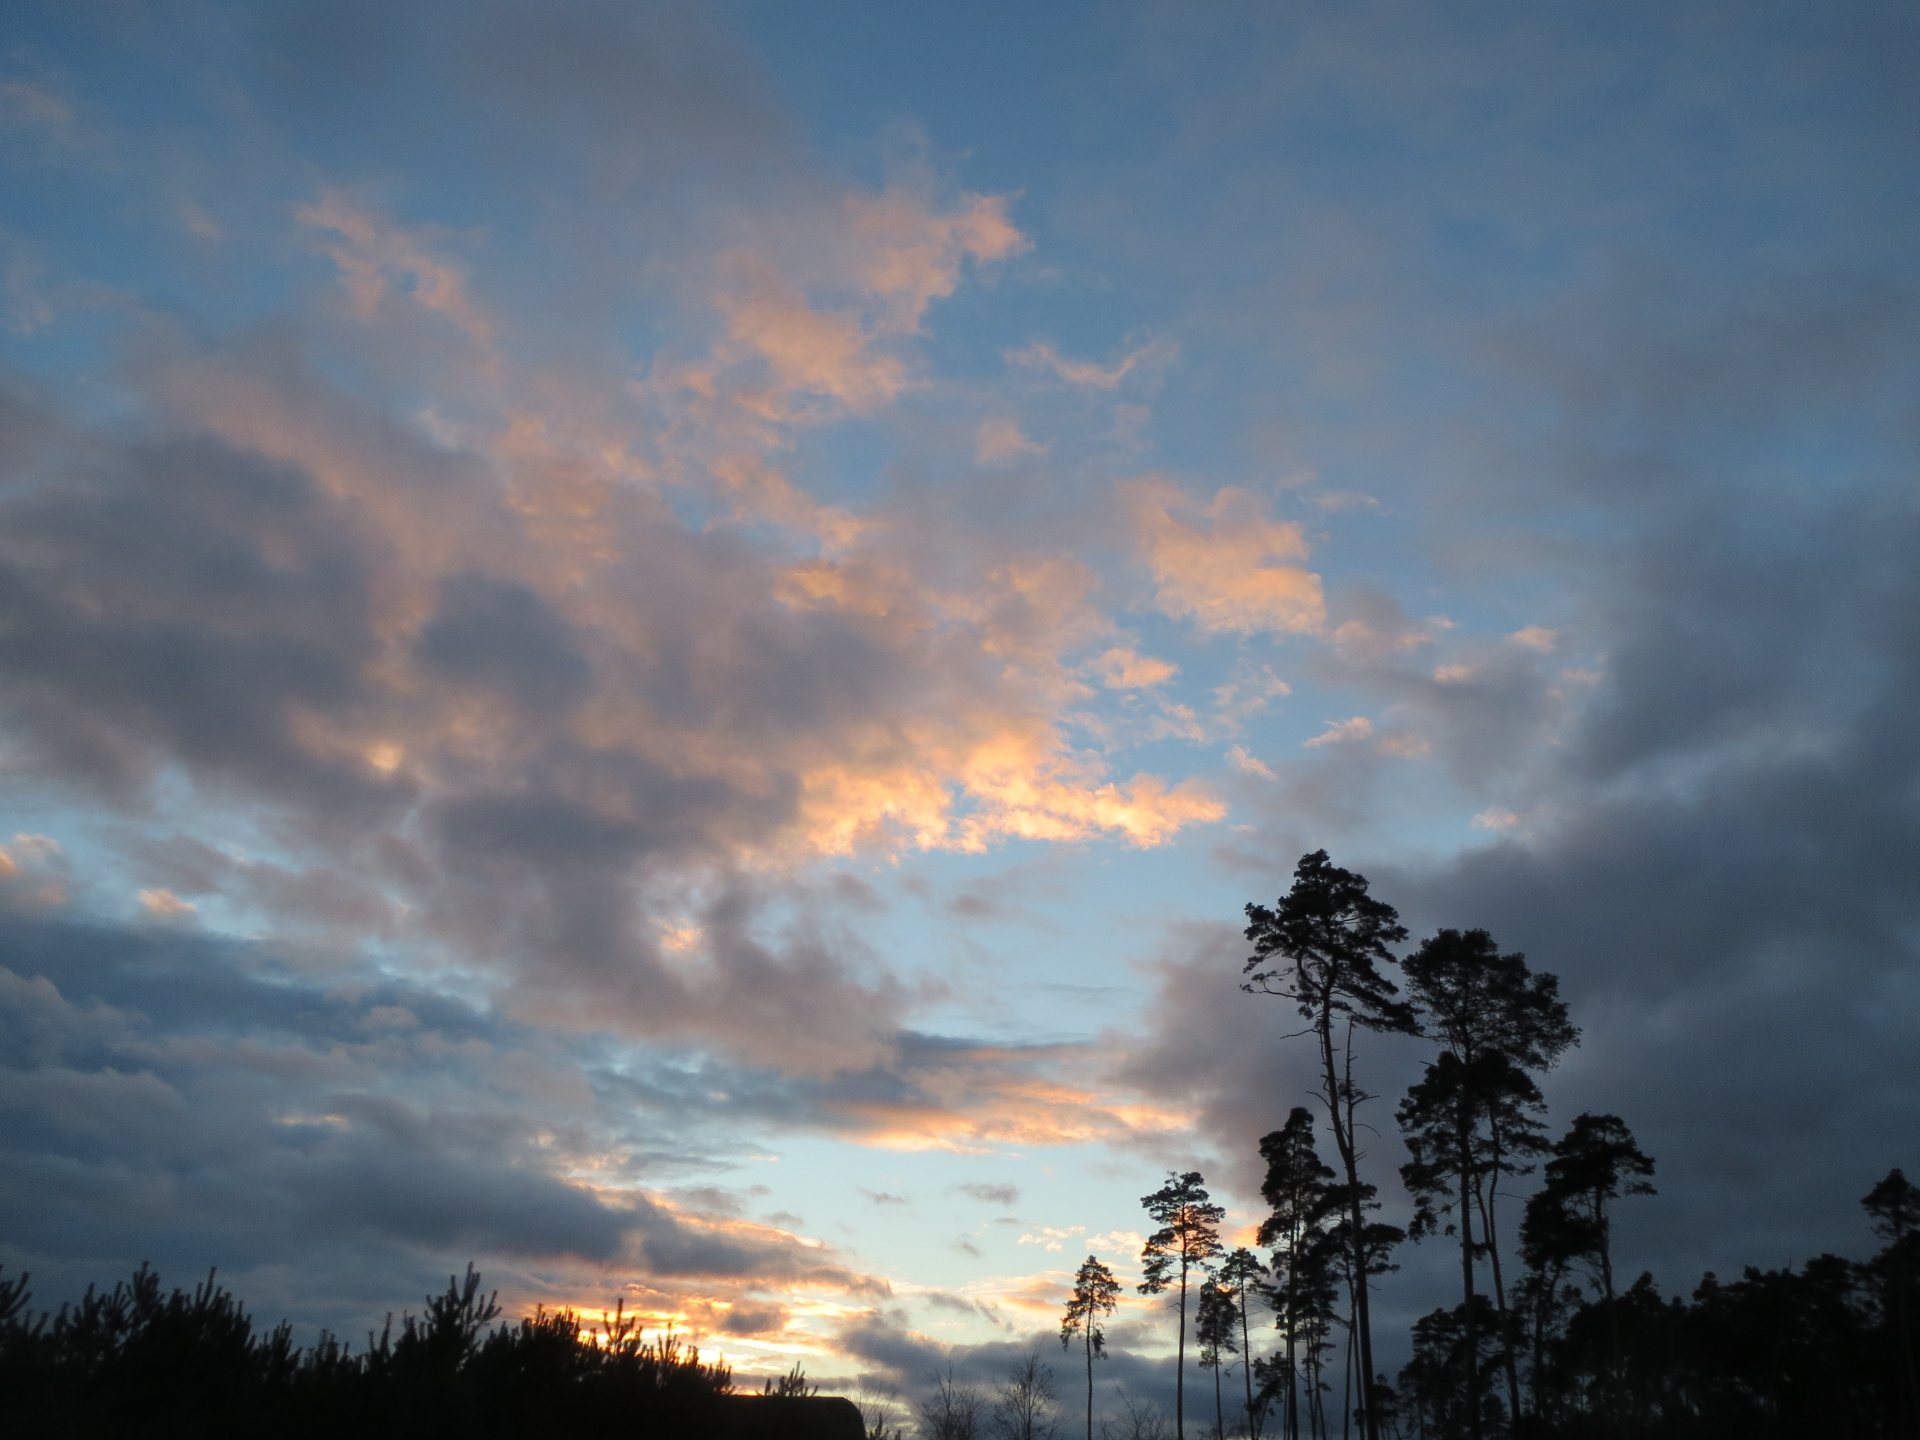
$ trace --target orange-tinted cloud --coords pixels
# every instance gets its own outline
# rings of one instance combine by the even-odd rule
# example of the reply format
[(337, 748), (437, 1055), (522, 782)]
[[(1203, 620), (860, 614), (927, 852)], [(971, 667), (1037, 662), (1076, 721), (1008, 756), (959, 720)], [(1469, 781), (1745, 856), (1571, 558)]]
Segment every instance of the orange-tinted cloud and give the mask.
[(391, 305), (407, 301), (447, 322), (482, 352), (492, 350), (496, 328), (470, 294), (470, 280), (466, 269), (433, 253), (430, 237), (392, 222), (342, 190), (324, 188), (316, 199), (296, 207), (295, 216), (300, 225), (325, 237), (318, 244), (339, 269), (354, 314), (363, 321), (372, 321)]
[(1263, 632), (1314, 633), (1323, 627), (1326, 612), (1320, 577), (1304, 565), (1310, 550), (1298, 522), (1272, 520), (1254, 497), (1236, 488), (1222, 488), (1209, 501), (1197, 502), (1168, 480), (1152, 478), (1133, 482), (1123, 489), (1140, 552), (1152, 573), (1161, 610), (1207, 631), (1247, 634)]

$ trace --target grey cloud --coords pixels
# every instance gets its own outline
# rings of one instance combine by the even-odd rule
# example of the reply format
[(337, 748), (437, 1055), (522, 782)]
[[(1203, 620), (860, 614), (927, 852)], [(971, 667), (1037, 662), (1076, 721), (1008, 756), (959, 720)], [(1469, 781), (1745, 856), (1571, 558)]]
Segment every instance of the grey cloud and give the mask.
[(746, 1336), (764, 1333), (779, 1329), (786, 1319), (787, 1312), (777, 1307), (770, 1306), (734, 1305), (720, 1320), (721, 1329), (726, 1333)]
[(741, 46), (710, 14), (670, 6), (579, 3), (530, 11), (511, 5), (490, 5), (463, 32), (461, 49), (474, 81), (488, 99), (549, 136), (562, 152), (584, 142), (602, 181), (624, 181), (715, 166), (725, 170), (757, 169), (785, 148), (783, 123), (771, 103), (767, 82)]
[(980, 1202), (1010, 1208), (1018, 1203), (1021, 1194), (1016, 1186), (966, 1182), (955, 1187), (962, 1193)]
[[(1056, 1330), (973, 1345), (943, 1345), (906, 1328), (904, 1316), (897, 1311), (875, 1310), (847, 1321), (835, 1335), (837, 1350), (845, 1356), (877, 1367), (859, 1378), (890, 1392), (897, 1391), (911, 1404), (951, 1368), (956, 1381), (979, 1389), (986, 1404), (1013, 1366), (1034, 1351), (1053, 1368), (1060, 1398), (1061, 1432), (1085, 1428), (1085, 1389), (1077, 1351), (1061, 1352)], [(1144, 1338), (1142, 1325), (1123, 1319), (1106, 1327), (1110, 1343), (1106, 1355), (1095, 1362), (1095, 1416), (1115, 1416), (1128, 1399), (1159, 1406), (1171, 1421), (1174, 1399), (1173, 1367), (1163, 1359), (1146, 1359), (1132, 1352), (1131, 1345)], [(1153, 1342), (1164, 1342), (1166, 1326), (1154, 1322)], [(972, 1308), (963, 1299), (942, 1308)], [(955, 1298), (934, 1296), (937, 1305)]]
[[(61, 444), (30, 446), (0, 486), (0, 659), (11, 681), (0, 724), (48, 776), (111, 792), (125, 812), (122, 843), (196, 895), (220, 894), (317, 931), (327, 945), (390, 934), (404, 912), (414, 939), (502, 967), (531, 1007), (659, 1033), (693, 1030), (719, 1042), (857, 1064), (874, 1053), (905, 1000), (898, 986), (859, 978), (845, 930), (819, 927), (772, 944), (757, 932), (756, 904), (723, 903), (711, 917), (702, 973), (667, 973), (654, 953), (647, 913), (655, 874), (722, 865), (732, 847), (774, 839), (793, 820), (800, 768), (879, 711), (920, 704), (911, 676), (925, 660), (900, 653), (863, 618), (795, 611), (772, 598), (770, 559), (727, 530), (687, 531), (649, 497), (618, 500), (609, 513), (632, 552), (585, 615), (534, 582), (542, 555), (477, 462), (425, 445), (313, 375), (289, 345), (196, 349), (159, 334), (146, 341), (138, 373), (182, 432), (207, 408), (269, 446), (305, 447), (329, 478), (210, 437), (166, 438), (163, 421)], [(199, 849), (170, 860), (139, 824), (150, 781), (173, 763), (272, 812), (283, 852), (239, 862)], [(589, 696), (651, 717), (589, 744), (566, 719)], [(478, 705), (497, 756), (475, 755), (440, 728)], [(421, 746), (435, 782), (422, 786), (396, 743)], [(683, 758), (725, 736), (712, 762)], [(447, 556), (474, 560), (438, 574)]]
[(462, 683), (500, 691), (516, 710), (535, 715), (555, 715), (571, 707), (587, 689), (592, 679), (589, 664), (574, 646), (567, 625), (530, 589), (469, 572), (451, 577), (442, 583), (439, 609), (420, 633), (415, 654), (430, 670)]
[[(1419, 936), (1437, 925), (1482, 926), (1561, 978), (1584, 1042), (1545, 1083), (1556, 1131), (1583, 1108), (1621, 1113), (1659, 1164), (1660, 1196), (1620, 1208), (1620, 1266), (1651, 1269), (1668, 1290), (1689, 1288), (1704, 1270), (1795, 1263), (1825, 1249), (1860, 1255), (1869, 1243), (1856, 1201), (1890, 1165), (1914, 1166), (1920, 1102), (1908, 1055), (1920, 1016), (1910, 982), (1920, 921), (1911, 857), (1920, 854), (1920, 580), (1920, 518), (1913, 507), (1911, 292), (1829, 271), (1762, 288), (1751, 275), (1649, 278), (1589, 295), (1501, 358), (1509, 376), (1557, 418), (1545, 433), (1487, 448), (1471, 482), (1447, 485), (1433, 538), (1444, 559), (1524, 573), (1549, 558), (1569, 580), (1552, 621), (1579, 648), (1542, 657), (1514, 647), (1456, 651), (1470, 678), (1439, 685), (1411, 665), (1378, 664), (1356, 676), (1417, 716), (1468, 794), (1493, 795), (1522, 814), (1515, 831), (1442, 860), (1414, 861), (1368, 825), (1376, 811), (1271, 812), (1268, 841), (1242, 847), (1274, 865), (1263, 891), (1283, 890), (1293, 855), (1333, 834), (1336, 861), (1363, 870)], [(1201, 1101), (1206, 1134), (1242, 1186), (1252, 1178), (1244, 1146), (1311, 1083), (1269, 1058), (1288, 1016), (1270, 1010), (1256, 1033), (1224, 998), (1243, 947), (1224, 916), (1216, 930), (1170, 940), (1153, 1039), (1129, 1074)], [(1417, 1046), (1369, 1041), (1363, 1056), (1383, 1131), (1374, 1166), (1394, 1207), (1389, 1103), (1417, 1064)], [(1409, 1315), (1446, 1298), (1446, 1278), (1410, 1251), (1386, 1299)], [(1184, 1055), (1207, 1033), (1237, 1060), (1231, 1084), (1191, 1068)], [(1558, 697), (1563, 663), (1593, 670)], [(1454, 552), (1455, 537), (1471, 531), (1485, 543)]]
[(203, 770), (337, 810), (377, 812), (394, 792), (352, 767), (317, 759), (292, 733), (294, 707), (339, 708), (350, 704), (376, 647), (365, 597), (370, 558), (339, 512), (303, 474), (201, 439), (134, 447), (52, 487), (10, 485), (0, 555), (0, 660), (12, 683), (5, 718), (48, 769), (117, 788), (145, 784), (157, 768), (175, 757)]
[[(561, 1091), (544, 1097), (515, 1079), (549, 1042), (454, 1000), (390, 981), (344, 986), (277, 967), (257, 948), (189, 933), (117, 931), (50, 918), (0, 916), (0, 1116), (0, 1261), (38, 1274), (40, 1297), (56, 1299), (146, 1257), (169, 1273), (191, 1274), (215, 1263), (233, 1277), (265, 1276), (261, 1298), (309, 1325), (373, 1315), (437, 1271), (475, 1256), (485, 1268), (609, 1266), (659, 1278), (829, 1284), (855, 1293), (884, 1294), (885, 1287), (820, 1249), (760, 1228), (730, 1225), (739, 1198), (712, 1187), (697, 1212), (682, 1213), (637, 1195), (613, 1201), (561, 1178), (562, 1160), (535, 1138), (542, 1129), (568, 1149), (617, 1146), (613, 1128)], [(310, 1270), (335, 1277), (319, 1294), (288, 1293), (273, 1268), (297, 1253)]]

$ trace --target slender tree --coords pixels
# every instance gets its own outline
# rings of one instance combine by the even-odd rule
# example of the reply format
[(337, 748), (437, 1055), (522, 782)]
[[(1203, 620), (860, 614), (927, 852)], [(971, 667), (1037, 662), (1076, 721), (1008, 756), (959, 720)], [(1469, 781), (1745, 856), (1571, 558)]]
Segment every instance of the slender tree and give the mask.
[(1578, 1039), (1553, 975), (1532, 973), (1521, 953), (1502, 954), (1487, 931), (1441, 929), (1406, 959), (1402, 967), (1424, 1030), (1440, 1046), (1440, 1055), (1408, 1093), (1397, 1112), (1411, 1157), (1401, 1174), (1417, 1205), (1412, 1231), (1416, 1240), (1441, 1228), (1460, 1240), (1463, 1295), (1459, 1316), (1466, 1332), (1455, 1351), (1466, 1368), (1464, 1417), (1475, 1436), (1483, 1414), (1478, 1367), (1483, 1348), (1473, 1333), (1482, 1313), (1475, 1301), (1474, 1265), (1483, 1257), (1490, 1265), (1510, 1414), (1519, 1414), (1520, 1390), (1495, 1225), (1500, 1182), (1504, 1175), (1527, 1173), (1547, 1144), (1538, 1118), (1545, 1106), (1533, 1073), (1548, 1068)]
[(1314, 1344), (1327, 1328), (1329, 1269), (1328, 1228), (1339, 1206), (1332, 1187), (1334, 1172), (1321, 1161), (1314, 1145), (1312, 1114), (1303, 1107), (1293, 1107), (1282, 1129), (1269, 1133), (1259, 1144), (1267, 1168), (1261, 1191), (1271, 1210), (1258, 1231), (1258, 1242), (1272, 1252), (1276, 1305), (1285, 1345), (1281, 1376), (1286, 1386), (1283, 1411), (1284, 1440), (1300, 1440), (1299, 1378), (1302, 1361), (1299, 1348), (1304, 1336)]
[(1065, 1349), (1077, 1333), (1082, 1336), (1086, 1356), (1087, 1398), (1086, 1415), (1088, 1440), (1093, 1440), (1093, 1361), (1104, 1353), (1104, 1336), (1101, 1319), (1115, 1310), (1120, 1287), (1109, 1268), (1090, 1253), (1078, 1270), (1060, 1330), (1061, 1343)]
[(1884, 1271), (1883, 1284), (1888, 1292), (1883, 1303), (1893, 1354), (1892, 1392), (1896, 1435), (1920, 1436), (1920, 1366), (1916, 1365), (1915, 1341), (1910, 1313), (1911, 1297), (1920, 1247), (1920, 1189), (1909, 1182), (1899, 1168), (1891, 1170), (1860, 1202), (1872, 1218), (1874, 1232), (1888, 1244), (1874, 1265)]
[(1566, 1283), (1569, 1266), (1581, 1255), (1591, 1251), (1590, 1227), (1567, 1207), (1562, 1198), (1542, 1189), (1530, 1196), (1524, 1208), (1520, 1239), (1526, 1273), (1515, 1286), (1516, 1298), (1526, 1314), (1529, 1327), (1529, 1362), (1530, 1412), (1535, 1430), (1545, 1433), (1552, 1429), (1561, 1389), (1549, 1377), (1548, 1349), (1581, 1299), (1579, 1288)]
[(1195, 1334), (1200, 1365), (1214, 1373), (1216, 1400), (1216, 1440), (1224, 1440), (1224, 1413), (1221, 1378), (1221, 1371), (1238, 1348), (1234, 1337), (1237, 1313), (1231, 1290), (1209, 1277), (1201, 1285), (1196, 1313)]
[(996, 1388), (989, 1429), (997, 1440), (1053, 1440), (1058, 1428), (1057, 1398), (1052, 1367), (1044, 1362), (1038, 1352), (1028, 1351), (1009, 1365), (1004, 1381)]
[(1221, 1284), (1231, 1293), (1240, 1331), (1240, 1350), (1245, 1391), (1246, 1421), (1249, 1440), (1258, 1440), (1259, 1424), (1255, 1411), (1252, 1384), (1253, 1354), (1250, 1342), (1248, 1311), (1248, 1291), (1259, 1287), (1269, 1274), (1268, 1268), (1246, 1247), (1237, 1247), (1222, 1262), (1218, 1277)]
[[(1352, 1029), (1413, 1033), (1415, 1014), (1380, 968), (1393, 963), (1392, 947), (1407, 939), (1394, 908), (1371, 897), (1364, 877), (1332, 865), (1324, 850), (1302, 857), (1290, 892), (1272, 908), (1249, 904), (1246, 936), (1256, 949), (1245, 965), (1244, 990), (1292, 999), (1319, 1043), (1322, 1063), (1321, 1099), (1327, 1112), (1346, 1183), (1349, 1211), (1346, 1229), (1360, 1372), (1370, 1389), (1373, 1365), (1368, 1284), (1376, 1266), (1368, 1248), (1370, 1232), (1361, 1211), (1363, 1199), (1353, 1113), (1367, 1096), (1354, 1086), (1350, 1065)], [(1336, 1054), (1335, 1024), (1348, 1024), (1348, 1064), (1343, 1068)], [(1379, 1428), (1373, 1405), (1363, 1405), (1366, 1440), (1378, 1440)]]
[(1144, 1279), (1138, 1288), (1141, 1295), (1159, 1295), (1174, 1287), (1177, 1272), (1179, 1320), (1176, 1381), (1176, 1434), (1184, 1440), (1184, 1350), (1190, 1275), (1222, 1252), (1218, 1231), (1225, 1212), (1222, 1206), (1212, 1203), (1199, 1172), (1169, 1172), (1168, 1184), (1140, 1201), (1148, 1214), (1161, 1227), (1147, 1240), (1142, 1253)]
[(976, 1440), (983, 1406), (981, 1393), (975, 1385), (958, 1380), (950, 1356), (943, 1371), (937, 1371), (929, 1378), (932, 1388), (918, 1403), (919, 1432), (927, 1440)]
[(1600, 1283), (1608, 1319), (1609, 1385), (1616, 1424), (1624, 1429), (1626, 1420), (1620, 1400), (1621, 1352), (1619, 1316), (1612, 1269), (1611, 1238), (1612, 1203), (1623, 1196), (1656, 1194), (1648, 1179), (1654, 1172), (1654, 1161), (1640, 1150), (1625, 1122), (1615, 1115), (1582, 1113), (1556, 1145), (1545, 1167), (1545, 1183), (1538, 1197), (1542, 1211), (1560, 1210), (1550, 1226), (1570, 1248), (1568, 1257), (1586, 1262)]

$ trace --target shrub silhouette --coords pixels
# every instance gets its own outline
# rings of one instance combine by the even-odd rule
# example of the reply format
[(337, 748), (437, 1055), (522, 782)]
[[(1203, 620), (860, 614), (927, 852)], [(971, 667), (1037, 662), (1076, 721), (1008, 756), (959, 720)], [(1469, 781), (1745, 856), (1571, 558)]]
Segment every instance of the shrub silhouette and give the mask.
[(163, 1293), (158, 1275), (145, 1265), (107, 1292), (94, 1287), (52, 1315), (29, 1312), (28, 1276), (0, 1276), (0, 1432), (25, 1435), (148, 1437), (239, 1435), (537, 1437), (577, 1434), (583, 1424), (643, 1437), (709, 1434), (720, 1399), (732, 1391), (732, 1373), (671, 1333), (647, 1337), (620, 1303), (602, 1326), (589, 1327), (573, 1310), (539, 1310), (515, 1324), (499, 1323), (497, 1293), (485, 1293), (472, 1265), (440, 1295), (427, 1297), (422, 1315), (403, 1314), (396, 1334), (392, 1315), (359, 1355), (328, 1332), (304, 1350), (295, 1346), (287, 1323), (257, 1335), (245, 1308), (210, 1275), (191, 1292)]

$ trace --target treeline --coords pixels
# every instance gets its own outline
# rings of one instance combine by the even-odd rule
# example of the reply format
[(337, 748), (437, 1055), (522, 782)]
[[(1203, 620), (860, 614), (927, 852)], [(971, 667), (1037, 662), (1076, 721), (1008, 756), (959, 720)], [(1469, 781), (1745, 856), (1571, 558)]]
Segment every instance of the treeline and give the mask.
[(21, 1436), (173, 1437), (177, 1436), (370, 1437), (439, 1435), (535, 1437), (604, 1434), (677, 1437), (713, 1434), (719, 1399), (732, 1391), (732, 1374), (671, 1334), (647, 1337), (619, 1305), (602, 1326), (589, 1327), (575, 1312), (539, 1310), (516, 1324), (500, 1323), (496, 1293), (484, 1293), (472, 1266), (440, 1296), (428, 1297), (423, 1314), (391, 1321), (358, 1352), (326, 1332), (312, 1347), (296, 1347), (287, 1323), (259, 1333), (242, 1305), (211, 1276), (192, 1291), (167, 1291), (145, 1265), (128, 1280), (49, 1313), (29, 1311), (28, 1277), (0, 1277), (0, 1433)]
[[(1484, 930), (1441, 930), (1401, 957), (1408, 935), (1394, 910), (1322, 851), (1302, 857), (1289, 893), (1272, 908), (1249, 904), (1243, 989), (1291, 1001), (1315, 1060), (1314, 1109), (1297, 1107), (1260, 1143), (1268, 1214), (1257, 1237), (1268, 1258), (1220, 1243), (1222, 1212), (1197, 1172), (1177, 1173), (1141, 1203), (1158, 1227), (1144, 1247), (1142, 1294), (1172, 1294), (1178, 1327), (1174, 1431), (1184, 1436), (1189, 1315), (1201, 1367), (1213, 1371), (1211, 1430), (1291, 1440), (1358, 1434), (1369, 1440), (1529, 1440), (1641, 1437), (1823, 1436), (1843, 1440), (1920, 1440), (1920, 1192), (1894, 1169), (1861, 1200), (1884, 1247), (1865, 1264), (1823, 1254), (1797, 1270), (1747, 1270), (1737, 1282), (1706, 1275), (1689, 1300), (1661, 1297), (1649, 1273), (1622, 1287), (1616, 1280), (1611, 1228), (1618, 1203), (1652, 1193), (1655, 1167), (1620, 1116), (1584, 1113), (1551, 1139), (1541, 1078), (1579, 1038), (1553, 976), (1500, 949)], [(1371, 1296), (1406, 1241), (1445, 1243), (1457, 1250), (1460, 1301), (1414, 1323), (1411, 1360), (1392, 1383), (1374, 1365)], [(1413, 1036), (1432, 1047), (1422, 1074), (1393, 1112), (1410, 1157), (1398, 1173), (1413, 1208), (1402, 1226), (1382, 1217), (1378, 1186), (1365, 1174), (1366, 1036)], [(1120, 1288), (1105, 1265), (1090, 1255), (1078, 1273), (1060, 1336), (1084, 1347), (1092, 1437), (1092, 1374)], [(1241, 1354), (1242, 1395), (1226, 1396), (1220, 1370)], [(1515, 1182), (1538, 1174), (1514, 1221)]]

